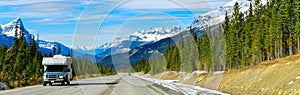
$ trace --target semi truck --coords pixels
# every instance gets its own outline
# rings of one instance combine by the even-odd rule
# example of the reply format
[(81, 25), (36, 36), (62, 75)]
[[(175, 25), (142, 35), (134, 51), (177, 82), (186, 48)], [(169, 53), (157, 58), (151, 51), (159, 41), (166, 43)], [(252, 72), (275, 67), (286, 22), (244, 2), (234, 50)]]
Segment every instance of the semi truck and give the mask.
[(70, 80), (71, 82), (73, 77), (72, 72), (72, 59), (70, 57), (59, 55), (55, 55), (52, 57), (44, 57), (42, 63), (44, 69), (43, 78), (43, 86), (47, 86), (48, 83), (51, 87), (53, 83), (61, 83), (61, 85), (70, 85)]

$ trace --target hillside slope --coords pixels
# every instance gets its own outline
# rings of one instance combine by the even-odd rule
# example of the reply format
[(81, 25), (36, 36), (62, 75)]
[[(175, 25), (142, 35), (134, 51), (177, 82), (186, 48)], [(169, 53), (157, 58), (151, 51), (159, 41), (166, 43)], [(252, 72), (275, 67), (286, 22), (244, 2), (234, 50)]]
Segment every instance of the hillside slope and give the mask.
[[(168, 72), (161, 74), (153, 76), (155, 77), (169, 80), (174, 79), (179, 80), (184, 83), (195, 85), (212, 89), (216, 89), (223, 92), (230, 93), (234, 95), (254, 95), (258, 94), (263, 95), (275, 95), (279, 94), (290, 95), (300, 95), (300, 54), (298, 55), (290, 56), (270, 61), (263, 62), (257, 65), (241, 70), (229, 70), (222, 73), (215, 74), (203, 73), (199, 73), (199, 70), (192, 73), (186, 74), (187, 73)], [(217, 82), (220, 81), (220, 83)]]

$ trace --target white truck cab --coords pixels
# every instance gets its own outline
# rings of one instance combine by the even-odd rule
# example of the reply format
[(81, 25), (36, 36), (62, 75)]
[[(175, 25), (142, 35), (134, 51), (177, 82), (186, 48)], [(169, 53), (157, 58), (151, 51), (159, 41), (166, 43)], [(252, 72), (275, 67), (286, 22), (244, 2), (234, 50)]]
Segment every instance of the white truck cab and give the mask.
[(64, 56), (60, 55), (55, 55), (52, 57), (44, 57), (42, 63), (43, 67), (44, 65), (43, 82), (43, 86), (46, 86), (49, 82), (49, 85), (52, 85), (52, 83), (61, 83), (63, 85), (68, 84), (69, 86), (71, 79), (72, 81), (73, 76), (72, 75), (72, 59), (69, 57)]

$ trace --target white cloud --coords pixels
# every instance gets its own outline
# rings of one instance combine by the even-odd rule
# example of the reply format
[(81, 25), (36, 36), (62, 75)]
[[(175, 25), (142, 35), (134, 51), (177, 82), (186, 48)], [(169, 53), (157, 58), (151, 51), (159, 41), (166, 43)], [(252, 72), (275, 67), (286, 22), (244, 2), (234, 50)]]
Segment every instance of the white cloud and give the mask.
[(121, 8), (136, 9), (149, 9), (153, 10), (158, 9), (168, 9), (181, 8), (176, 4), (174, 4), (174, 3), (167, 0), (129, 0), (131, 1), (124, 2), (124, 4), (120, 6)]
[(27, 4), (40, 3), (49, 2), (60, 1), (64, 1), (62, 0), (1, 0), (0, 2), (0, 6), (15, 5), (22, 5)]
[(41, 18), (43, 19), (32, 20), (32, 22), (36, 22), (41, 23), (53, 25), (62, 24), (68, 24), (73, 23), (70, 21), (73, 21), (67, 18)]
[(78, 10), (78, 7), (83, 7), (85, 6), (79, 1), (72, 1), (72, 2), (65, 0), (16, 0), (4, 1), (0, 0), (0, 7), (5, 7), (8, 9), (6, 10), (2, 10), (0, 13), (0, 17), (13, 18), (17, 17), (34, 19), (31, 21), (34, 22), (38, 22), (48, 24), (66, 24), (70, 23), (70, 18), (73, 18), (78, 17), (81, 11), (80, 8)]
[(75, 46), (83, 47), (84, 46), (94, 46), (96, 39), (96, 35), (94, 34), (82, 34), (76, 33), (74, 36), (73, 40), (72, 41), (72, 45)]
[(27, 29), (28, 32), (30, 32), (30, 34), (36, 34), (37, 32), (37, 30), (31, 30)]
[[(140, 9), (153, 10), (179, 10), (177, 9), (184, 10), (197, 10), (205, 8), (211, 8), (211, 6), (223, 4), (222, 2), (228, 2), (228, 0), (131, 0), (127, 1), (117, 0), (106, 0), (102, 1), (94, 0), (77, 0), (73, 1), (65, 0), (4, 0), (0, 0), (0, 6), (8, 6), (12, 7), (7, 11), (0, 12), (0, 17), (15, 18), (13, 17), (32, 18), (38, 18), (32, 22), (40, 22), (52, 24), (67, 24), (71, 21), (75, 22), (79, 20), (79, 23), (83, 24), (87, 24), (98, 23), (113, 9), (119, 4), (122, 4), (117, 8), (121, 8), (130, 9), (127, 11), (135, 11)], [(120, 15), (118, 16), (114, 16), (118, 18), (115, 20), (125, 20), (123, 19), (118, 19)], [(145, 17), (145, 19), (152, 19), (149, 17)]]
[(166, 10), (181, 9), (192, 10), (197, 9), (210, 8), (209, 4), (208, 4), (207, 0), (133, 0), (126, 2), (120, 6), (121, 8), (136, 9), (157, 10)]
[(48, 35), (46, 36), (40, 36), (39, 40), (40, 39), (46, 39), (50, 41), (64, 42), (63, 43), (64, 45), (71, 46), (72, 43), (69, 41), (72, 41), (73, 37), (73, 34), (56, 34), (50, 33), (44, 34), (40, 33), (40, 35)]
[(134, 17), (128, 20), (130, 20), (133, 21), (131, 20), (135, 21), (139, 21), (152, 20), (160, 20), (158, 21), (167, 20), (174, 20), (174, 18), (176, 17), (163, 15), (159, 16), (153, 16), (147, 15), (149, 16), (142, 16)]
[(37, 20), (33, 20), (33, 22), (48, 22), (53, 20), (53, 18), (43, 18), (45, 19)]
[(228, 0), (132, 0), (125, 2), (119, 7), (123, 8), (132, 9), (137, 9), (154, 10), (179, 10), (177, 9), (184, 10), (193, 10), (210, 9), (216, 7), (214, 6), (219, 6), (224, 3), (230, 1)]
[(81, 5), (79, 4), (73, 4), (69, 2), (64, 2), (60, 1), (62, 2), (49, 2), (37, 3), (22, 5), (16, 7), (16, 9), (17, 9), (22, 12), (30, 11), (33, 12), (45, 13), (45, 12), (49, 13), (56, 12), (62, 13), (67, 12), (73, 12), (77, 11), (74, 7)]
[(101, 21), (106, 15), (104, 14), (98, 13), (100, 14), (94, 13), (92, 14), (83, 14), (77, 17), (70, 19), (71, 20), (77, 21), (79, 25), (80, 24), (89, 24), (98, 23), (98, 25)]
[(120, 25), (114, 25), (110, 26), (105, 26), (100, 28), (98, 32), (100, 34), (112, 34), (117, 32), (117, 31), (120, 27)]

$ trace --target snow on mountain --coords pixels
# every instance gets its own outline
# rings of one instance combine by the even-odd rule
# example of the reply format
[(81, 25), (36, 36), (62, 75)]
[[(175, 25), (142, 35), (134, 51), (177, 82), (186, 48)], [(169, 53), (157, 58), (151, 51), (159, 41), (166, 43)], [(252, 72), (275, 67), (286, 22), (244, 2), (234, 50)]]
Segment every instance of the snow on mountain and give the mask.
[[(37, 42), (39, 46), (40, 51), (41, 51), (46, 54), (49, 54), (53, 52), (52, 50), (54, 46), (56, 49), (57, 50), (58, 49), (59, 45), (61, 49), (61, 54), (64, 55), (69, 55), (67, 54), (71, 53), (71, 49), (68, 47), (58, 42), (54, 41), (40, 40), (37, 41)], [(56, 51), (57, 54), (58, 51)]]
[[(14, 37), (15, 35), (15, 31), (19, 32), (22, 28), (23, 30), (24, 36), (26, 37), (26, 41), (30, 42), (28, 41), (30, 40), (30, 36), (29, 32), (25, 29), (22, 20), (21, 22), (21, 18), (16, 18), (16, 19), (6, 24), (2, 25), (0, 25), (0, 45), (6, 44), (8, 47), (12, 46)], [(16, 27), (17, 25), (17, 29)], [(18, 36), (20, 36), (19, 34)]]
[[(15, 36), (15, 32), (17, 32), (17, 36), (20, 37), (21, 34), (19, 33), (22, 29), (22, 31), (24, 34), (26, 41), (26, 42), (30, 42), (31, 38), (31, 34), (28, 31), (24, 26), (23, 22), (22, 22), (21, 18), (18, 17), (12, 21), (6, 24), (2, 25), (0, 25), (0, 45), (5, 44), (9, 46), (9, 47), (13, 44), (13, 40)], [(61, 46), (62, 54), (65, 55), (69, 53), (70, 52), (70, 48), (67, 47), (60, 43), (53, 41), (38, 40), (37, 43), (41, 52), (45, 54), (49, 54), (52, 53), (52, 48), (55, 47), (56, 47), (57, 50), (59, 45)]]
[(146, 42), (157, 41), (165, 38), (170, 37), (175, 35), (181, 31), (181, 27), (176, 27), (172, 26), (174, 27), (163, 29), (162, 27), (156, 28), (151, 28), (148, 30), (146, 30), (138, 31), (132, 34), (133, 37), (137, 37), (141, 39), (138, 41)]
[[(2, 29), (1, 33), (4, 34), (9, 37), (13, 37), (15, 36), (15, 32), (19, 32), (19, 31), (23, 30), (23, 32), (27, 42), (29, 42), (31, 38), (30, 37), (30, 33), (25, 29), (22, 21), (21, 18), (17, 17), (19, 18), (17, 18), (14, 20), (6, 24), (2, 25), (1, 26), (1, 31)], [(18, 33), (18, 37), (19, 36), (22, 34)]]
[[(225, 15), (227, 11), (228, 15), (232, 15), (234, 6), (237, 1), (239, 3), (240, 11), (241, 12), (245, 14), (246, 14), (249, 9), (251, 2), (254, 6), (254, 0), (233, 0), (216, 9), (208, 12), (204, 14), (199, 15), (198, 17), (192, 24), (193, 27), (202, 27), (211, 26), (219, 24), (224, 21)], [(261, 4), (264, 5), (267, 3), (267, 0), (261, 0)]]
[(111, 53), (122, 53), (127, 52), (137, 47), (143, 46), (144, 45), (153, 43), (166, 38), (171, 37), (179, 33), (183, 30), (181, 27), (177, 26), (173, 26), (169, 28), (165, 28), (165, 29), (161, 27), (157, 28), (150, 28), (146, 30), (137, 31), (127, 36), (120, 37), (116, 37), (112, 42), (108, 44), (102, 45), (103, 46), (101, 50), (106, 49), (111, 49)]

